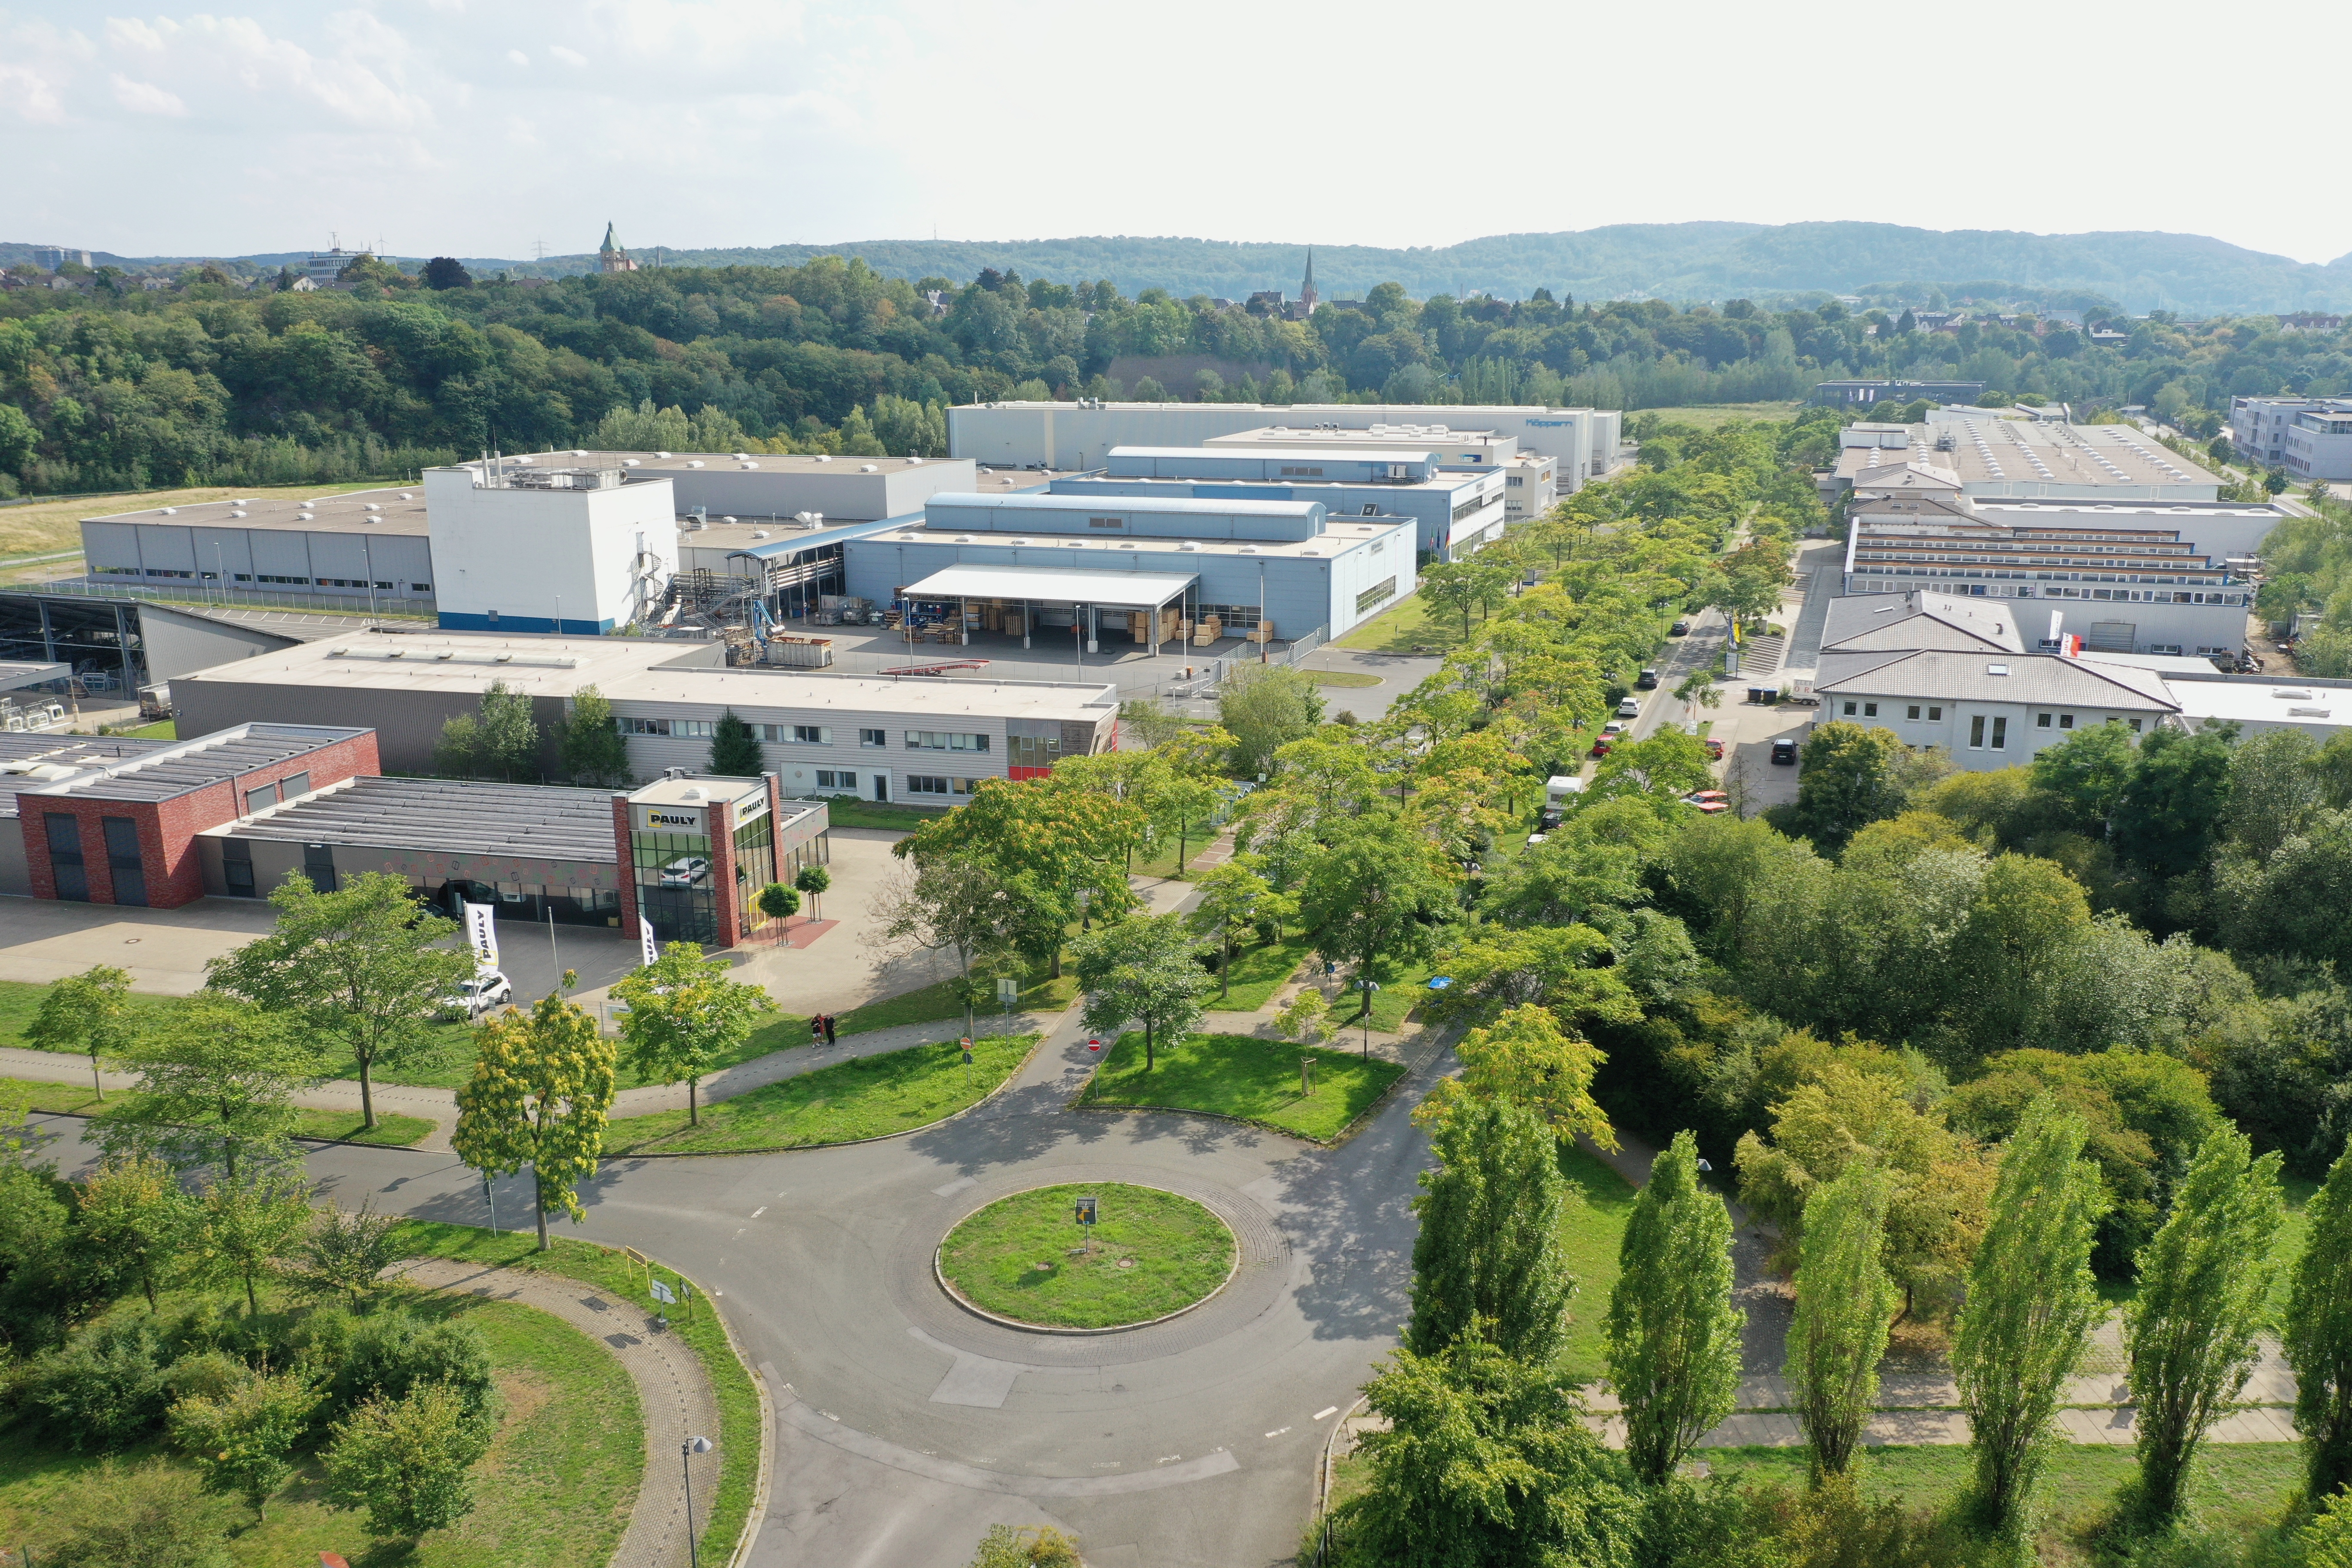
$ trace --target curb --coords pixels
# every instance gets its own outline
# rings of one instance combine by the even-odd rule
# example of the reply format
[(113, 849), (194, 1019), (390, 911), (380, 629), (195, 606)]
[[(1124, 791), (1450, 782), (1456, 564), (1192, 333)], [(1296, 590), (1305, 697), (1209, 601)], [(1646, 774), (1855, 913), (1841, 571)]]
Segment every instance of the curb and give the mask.
[[(449, 1151), (426, 1149), (418, 1144), (395, 1144), (365, 1142), (352, 1140), (320, 1138), (289, 1134), (288, 1142), (321, 1147), (348, 1147), (382, 1152), (423, 1153), (439, 1156), (449, 1154)], [(98, 1119), (87, 1112), (36, 1110), (28, 1115), (74, 1119), (87, 1121)], [(435, 1131), (439, 1129), (436, 1121)]]
[(1340, 1414), (1327, 1436), (1321, 1463), (1318, 1468), (1316, 1509), (1316, 1517), (1319, 1519), (1327, 1515), (1336, 1458), (1336, 1449), (1339, 1435), (1345, 1430), (1347, 1423), (1368, 1403), (1368, 1394), (1360, 1393), (1356, 1400)]
[(814, 1143), (698, 1151), (635, 1151), (599, 1156), (599, 1163), (649, 1159), (686, 1159), (805, 1152), (856, 1146), (907, 1137), (939, 1127), (980, 1109), (1008, 1089), (1044, 1043), (1045, 1036), (1041, 1032), (1023, 1058), (994, 1089), (970, 1105), (923, 1125), (865, 1138)]
[[(1164, 1193), (1195, 1204), (1217, 1220), (1234, 1244), (1234, 1260), (1224, 1279), (1212, 1291), (1186, 1306), (1150, 1320), (1101, 1328), (1080, 1328), (1037, 1324), (992, 1312), (971, 1302), (946, 1279), (941, 1263), (945, 1238), (934, 1250), (934, 1278), (951, 1301), (968, 1312), (993, 1323), (1023, 1331), (1079, 1337), (1097, 1336), (1132, 1331), (1165, 1323), (1189, 1314), (1216, 1299), (1237, 1275), (1242, 1262), (1242, 1248), (1230, 1223), (1204, 1204), (1171, 1190), (1139, 1183), (1108, 1183)], [(997, 1203), (1053, 1185), (1067, 1185), (1072, 1184), (1050, 1184), (1022, 1189), (991, 1200), (968, 1212), (962, 1218), (967, 1219)]]

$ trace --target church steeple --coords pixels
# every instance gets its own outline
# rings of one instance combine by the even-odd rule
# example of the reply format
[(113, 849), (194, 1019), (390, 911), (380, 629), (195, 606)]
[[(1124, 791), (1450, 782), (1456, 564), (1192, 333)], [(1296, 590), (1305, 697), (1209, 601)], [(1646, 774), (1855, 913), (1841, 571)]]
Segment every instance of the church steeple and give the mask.
[(1311, 246), (1307, 250), (1305, 272), (1300, 290), (1300, 301), (1305, 310), (1311, 313), (1319, 299), (1314, 281), (1312, 249)]
[(636, 270), (636, 264), (617, 241), (614, 225), (609, 219), (607, 232), (598, 252), (601, 270), (607, 273)]

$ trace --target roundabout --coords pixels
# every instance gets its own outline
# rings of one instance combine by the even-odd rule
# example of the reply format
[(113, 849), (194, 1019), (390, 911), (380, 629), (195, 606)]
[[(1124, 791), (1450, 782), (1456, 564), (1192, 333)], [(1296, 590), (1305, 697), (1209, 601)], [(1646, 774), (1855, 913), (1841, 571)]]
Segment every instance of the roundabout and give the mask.
[(1033, 1187), (981, 1206), (958, 1223), (938, 1247), (933, 1265), (940, 1285), (961, 1305), (991, 1321), (1013, 1328), (1071, 1333), (1110, 1333), (1167, 1321), (1192, 1310), (1224, 1288), (1240, 1268), (1240, 1248), (1232, 1229), (1206, 1206), (1164, 1189), (1115, 1183)]

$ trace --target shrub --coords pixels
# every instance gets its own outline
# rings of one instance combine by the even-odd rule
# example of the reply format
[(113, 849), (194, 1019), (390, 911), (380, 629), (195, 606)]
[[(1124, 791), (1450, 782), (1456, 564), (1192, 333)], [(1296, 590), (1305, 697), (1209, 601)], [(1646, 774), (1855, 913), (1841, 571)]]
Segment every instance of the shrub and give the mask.
[(111, 1460), (82, 1475), (45, 1505), (43, 1548), (34, 1559), (47, 1568), (228, 1568), (230, 1558), (225, 1539), (226, 1510), (219, 1501), (202, 1493), (193, 1473), (156, 1459), (127, 1470)]
[(172, 1397), (167, 1374), (172, 1359), (163, 1337), (151, 1319), (136, 1318), (95, 1328), (67, 1346), (45, 1354), (28, 1370), (25, 1398), (55, 1436), (78, 1451), (111, 1451), (146, 1439), (160, 1427)]
[(423, 1326), (406, 1314), (387, 1314), (355, 1321), (351, 1327), (346, 1350), (328, 1388), (331, 1400), (337, 1410), (349, 1410), (370, 1399), (403, 1399), (420, 1384), (443, 1382), (457, 1391), (469, 1419), (488, 1416), (495, 1398), (488, 1349), (479, 1331), (467, 1325), (443, 1322)]

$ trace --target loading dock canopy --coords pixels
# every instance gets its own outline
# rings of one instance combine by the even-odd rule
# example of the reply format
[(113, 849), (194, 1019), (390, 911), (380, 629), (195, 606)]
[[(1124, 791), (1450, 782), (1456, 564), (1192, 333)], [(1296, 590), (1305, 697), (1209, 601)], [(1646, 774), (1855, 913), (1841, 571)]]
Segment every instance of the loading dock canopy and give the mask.
[(972, 599), (1017, 599), (1036, 602), (1083, 604), (1109, 608), (1154, 610), (1179, 597), (1197, 581), (1197, 574), (1079, 570), (1011, 566), (958, 565), (946, 568), (903, 589), (904, 596), (915, 600)]

